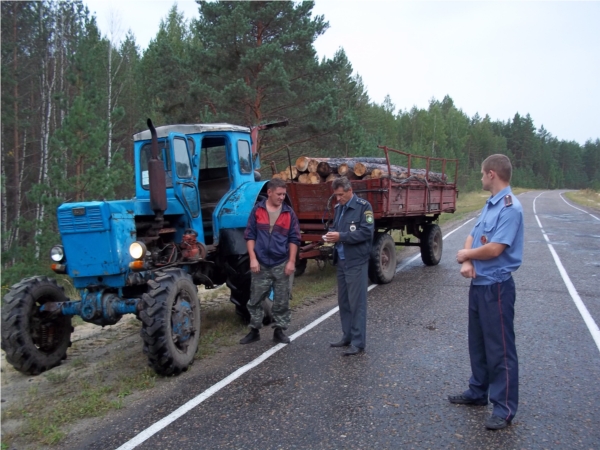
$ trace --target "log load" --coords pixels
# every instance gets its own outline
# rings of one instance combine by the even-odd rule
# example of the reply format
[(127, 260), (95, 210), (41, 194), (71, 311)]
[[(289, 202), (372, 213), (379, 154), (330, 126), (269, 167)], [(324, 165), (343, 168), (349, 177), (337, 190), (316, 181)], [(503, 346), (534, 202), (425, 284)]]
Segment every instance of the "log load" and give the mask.
[[(401, 182), (407, 179), (417, 179), (425, 181), (426, 169), (411, 169), (410, 176), (406, 167), (395, 165), (388, 166), (385, 158), (369, 157), (341, 158), (328, 158), (300, 156), (293, 166), (289, 166), (284, 170), (273, 175), (274, 178), (280, 178), (286, 181), (292, 180), (304, 184), (315, 184), (331, 181), (345, 175), (349, 180), (388, 178)], [(445, 174), (430, 171), (428, 181), (433, 182), (445, 182), (447, 178)]]

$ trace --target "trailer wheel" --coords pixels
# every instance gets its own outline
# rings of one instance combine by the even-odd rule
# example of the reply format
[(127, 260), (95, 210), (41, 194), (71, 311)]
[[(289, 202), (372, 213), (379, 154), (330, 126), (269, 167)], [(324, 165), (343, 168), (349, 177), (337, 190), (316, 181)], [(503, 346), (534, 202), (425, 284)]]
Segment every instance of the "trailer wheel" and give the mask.
[(160, 375), (177, 375), (187, 370), (193, 362), (195, 354), (198, 348), (200, 333), (200, 305), (197, 293), (197, 288), (193, 283), (191, 277), (181, 269), (171, 269), (159, 273), (156, 279), (148, 282), (152, 290), (142, 295), (143, 309), (140, 313), (142, 324), (141, 335), (144, 345), (144, 352), (148, 358), (149, 366)]
[(370, 280), (374, 283), (379, 284), (386, 284), (392, 281), (395, 274), (397, 262), (396, 250), (394, 241), (391, 235), (387, 233), (376, 233), (374, 240), (370, 258), (368, 271)]
[(47, 302), (63, 302), (67, 300), (62, 287), (57, 284), (55, 280), (45, 277), (30, 277), (12, 286), (5, 297), (1, 317), (1, 347), (6, 353), (6, 358), (18, 371), (30, 375), (37, 375), (59, 365), (62, 359), (66, 359), (67, 348), (71, 345), (70, 336), (73, 329), (71, 322), (71, 317), (49, 312), (40, 312), (40, 307)]
[(423, 233), (420, 241), (421, 255), (422, 260), (425, 265), (432, 266), (437, 265), (440, 261), (442, 256), (443, 244), (442, 233), (440, 227), (436, 224), (428, 224), (423, 227)]

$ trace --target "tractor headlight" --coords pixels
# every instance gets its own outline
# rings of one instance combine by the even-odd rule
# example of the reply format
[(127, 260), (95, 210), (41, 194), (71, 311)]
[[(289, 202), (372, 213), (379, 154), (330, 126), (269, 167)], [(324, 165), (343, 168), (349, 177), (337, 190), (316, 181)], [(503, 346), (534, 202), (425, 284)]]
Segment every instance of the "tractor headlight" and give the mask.
[(142, 242), (137, 241), (133, 243), (132, 243), (129, 248), (129, 252), (132, 258), (136, 260), (143, 258), (145, 255), (147, 250), (145, 244)]
[(64, 249), (62, 245), (57, 245), (53, 247), (52, 247), (50, 251), (50, 256), (51, 260), (57, 263), (64, 261), (65, 257)]

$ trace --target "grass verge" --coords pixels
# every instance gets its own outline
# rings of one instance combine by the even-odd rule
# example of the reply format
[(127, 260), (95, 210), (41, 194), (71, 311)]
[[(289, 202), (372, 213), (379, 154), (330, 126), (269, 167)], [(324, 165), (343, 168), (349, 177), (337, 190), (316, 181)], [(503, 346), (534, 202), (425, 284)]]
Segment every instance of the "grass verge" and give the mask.
[(589, 189), (584, 190), (564, 192), (565, 197), (571, 201), (580, 205), (594, 209), (600, 212), (600, 192)]

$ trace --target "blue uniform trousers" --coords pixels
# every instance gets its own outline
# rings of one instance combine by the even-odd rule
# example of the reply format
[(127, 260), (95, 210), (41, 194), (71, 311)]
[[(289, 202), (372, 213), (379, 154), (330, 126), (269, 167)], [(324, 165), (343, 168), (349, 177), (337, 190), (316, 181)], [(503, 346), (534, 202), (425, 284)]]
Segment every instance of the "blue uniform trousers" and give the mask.
[(345, 260), (339, 259), (337, 265), (338, 302), (344, 341), (349, 342), (355, 347), (362, 349), (366, 348), (367, 297), (368, 279), (368, 263), (361, 264), (348, 268)]
[(518, 404), (518, 361), (515, 342), (514, 323), (514, 306), (516, 297), (514, 281), (512, 277), (503, 282), (490, 285), (471, 285), (469, 292), (469, 333), (468, 340), (472, 374), (469, 384), (469, 389), (462, 395), (475, 399), (486, 399), (488, 396), (493, 405), (493, 414), (510, 422), (516, 413)]

